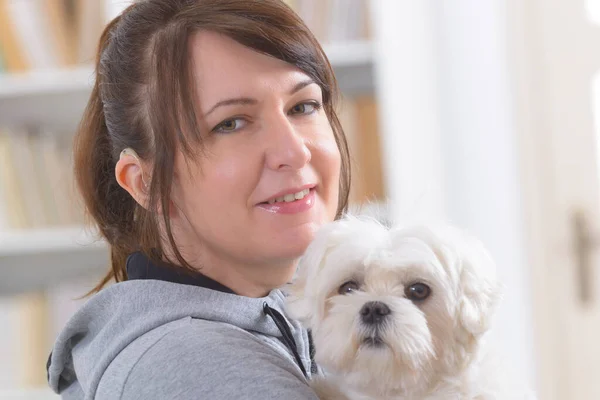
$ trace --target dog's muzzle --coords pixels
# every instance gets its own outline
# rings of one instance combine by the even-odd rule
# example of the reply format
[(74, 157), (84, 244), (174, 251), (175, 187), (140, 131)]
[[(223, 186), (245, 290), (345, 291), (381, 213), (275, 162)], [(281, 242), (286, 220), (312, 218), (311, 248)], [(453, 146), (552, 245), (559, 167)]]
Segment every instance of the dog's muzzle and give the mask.
[(391, 313), (390, 309), (385, 303), (377, 301), (369, 302), (364, 304), (360, 311), (361, 320), (365, 325), (372, 326), (377, 326), (383, 323)]

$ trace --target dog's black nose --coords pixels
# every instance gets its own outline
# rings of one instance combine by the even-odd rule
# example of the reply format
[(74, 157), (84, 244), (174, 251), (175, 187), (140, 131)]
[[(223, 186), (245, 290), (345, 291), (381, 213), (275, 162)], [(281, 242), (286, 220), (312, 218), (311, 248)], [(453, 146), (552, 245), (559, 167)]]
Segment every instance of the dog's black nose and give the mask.
[(389, 308), (385, 303), (376, 301), (374, 302), (369, 302), (364, 304), (360, 312), (362, 320), (366, 324), (378, 324), (382, 322), (391, 312)]

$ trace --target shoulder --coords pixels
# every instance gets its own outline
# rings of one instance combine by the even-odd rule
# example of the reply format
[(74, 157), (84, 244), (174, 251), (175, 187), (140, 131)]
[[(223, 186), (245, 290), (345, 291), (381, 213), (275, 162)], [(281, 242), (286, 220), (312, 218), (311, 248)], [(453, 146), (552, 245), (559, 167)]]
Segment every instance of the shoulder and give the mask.
[(188, 323), (163, 335), (144, 351), (130, 371), (124, 384), (122, 399), (154, 399), (173, 398), (254, 399), (275, 398), (298, 399), (317, 399), (304, 378), (298, 376), (295, 366), (275, 350), (250, 333), (230, 325), (208, 321), (190, 319)]

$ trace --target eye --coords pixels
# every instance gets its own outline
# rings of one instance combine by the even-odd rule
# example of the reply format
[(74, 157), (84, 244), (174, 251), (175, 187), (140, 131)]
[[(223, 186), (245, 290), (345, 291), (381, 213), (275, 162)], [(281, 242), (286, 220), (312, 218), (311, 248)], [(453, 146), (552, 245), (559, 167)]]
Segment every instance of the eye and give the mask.
[(359, 284), (355, 281), (347, 281), (339, 287), (338, 292), (339, 294), (344, 295), (349, 294), (359, 289)]
[(244, 118), (231, 118), (226, 120), (225, 120), (217, 125), (212, 131), (219, 133), (229, 133), (234, 132), (244, 127), (247, 122)]
[(317, 102), (313, 101), (314, 102), (306, 102), (300, 103), (292, 107), (289, 113), (293, 115), (311, 114), (315, 112), (321, 108), (321, 104)]
[(415, 283), (405, 288), (405, 293), (406, 297), (412, 301), (422, 301), (428, 298), (431, 294), (431, 290), (429, 286), (423, 283)]

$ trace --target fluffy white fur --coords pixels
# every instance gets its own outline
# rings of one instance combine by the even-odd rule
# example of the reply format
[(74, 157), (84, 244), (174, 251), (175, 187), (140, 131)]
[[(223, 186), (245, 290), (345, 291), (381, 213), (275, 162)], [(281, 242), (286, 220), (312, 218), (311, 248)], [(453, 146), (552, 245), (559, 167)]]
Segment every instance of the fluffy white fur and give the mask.
[[(348, 216), (322, 228), (300, 262), (298, 275), (289, 289), (288, 312), (312, 330), (316, 351), (316, 361), (325, 370), (325, 378), (318, 378), (312, 383), (321, 399), (350, 399), (445, 400), (457, 399), (498, 400), (532, 399), (532, 395), (503, 378), (504, 369), (496, 364), (497, 358), (492, 355), (483, 341), (500, 294), (494, 263), (481, 243), (453, 227), (428, 225), (405, 227), (385, 226), (371, 218)], [(364, 304), (372, 301), (384, 302), (391, 311), (384, 324), (376, 328), (361, 321), (360, 312)], [(414, 302), (405, 297), (405, 287), (417, 282), (426, 283), (431, 289), (431, 296), (422, 302)], [(338, 294), (339, 287), (351, 279), (360, 284), (359, 289), (348, 294)], [(375, 335), (383, 341), (383, 346), (371, 346), (365, 343), (365, 338)]]

